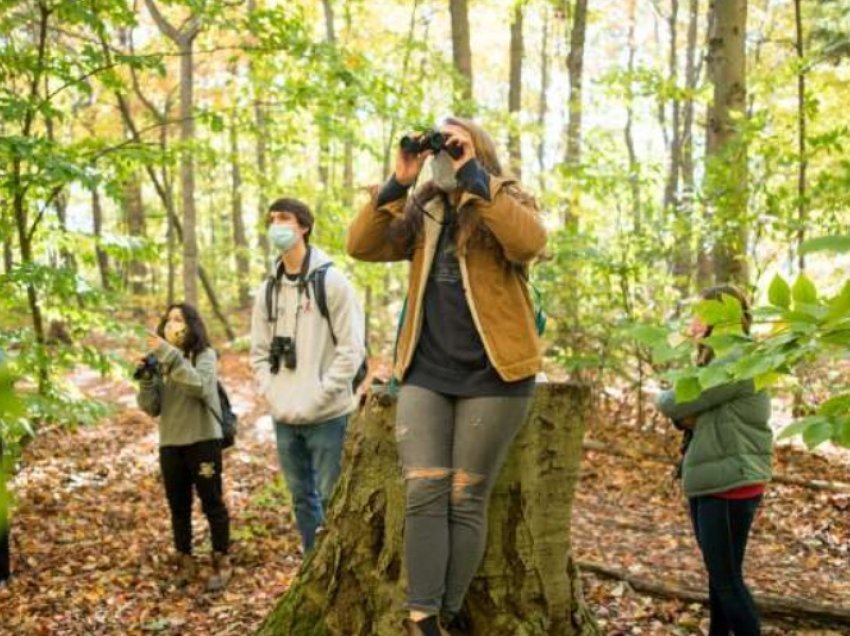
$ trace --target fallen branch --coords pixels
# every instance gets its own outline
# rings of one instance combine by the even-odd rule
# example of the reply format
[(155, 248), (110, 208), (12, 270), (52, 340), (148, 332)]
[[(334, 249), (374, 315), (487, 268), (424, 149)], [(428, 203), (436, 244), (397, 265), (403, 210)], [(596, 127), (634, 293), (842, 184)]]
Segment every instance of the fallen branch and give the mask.
[[(801, 619), (834, 625), (850, 625), (850, 608), (812, 602), (796, 598), (754, 593), (754, 598), (761, 613), (766, 616)], [(688, 602), (708, 603), (708, 595), (704, 591), (684, 586), (645, 579), (626, 570), (589, 561), (577, 560), (580, 570), (594, 573), (605, 577), (625, 581), (635, 590), (655, 596), (679, 599)]]
[[(640, 451), (630, 451), (587, 438), (583, 443), (583, 449), (636, 460), (648, 460), (674, 466), (678, 460), (665, 455)], [(850, 493), (850, 483), (836, 481), (812, 480), (780, 474), (774, 474), (772, 481), (779, 483), (801, 487), (815, 490), (842, 493)]]

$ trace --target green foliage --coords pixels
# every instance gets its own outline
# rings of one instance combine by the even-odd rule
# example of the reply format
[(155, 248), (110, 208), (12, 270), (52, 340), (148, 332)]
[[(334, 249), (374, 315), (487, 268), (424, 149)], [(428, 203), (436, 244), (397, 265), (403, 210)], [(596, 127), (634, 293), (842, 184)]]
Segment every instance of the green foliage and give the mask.
[[(778, 274), (770, 283), (768, 295), (771, 305), (754, 309), (757, 325), (761, 322), (768, 330), (764, 336), (752, 339), (736, 334), (712, 335), (704, 341), (715, 350), (718, 357), (707, 366), (700, 368), (688, 367), (666, 373), (667, 379), (674, 383), (678, 402), (693, 400), (703, 391), (724, 382), (752, 379), (758, 389), (770, 387), (785, 379), (790, 380), (796, 368), (807, 363), (828, 364), (828, 360), (845, 358), (850, 348), (850, 280), (845, 284), (840, 293), (830, 298), (822, 298), (814, 284), (805, 274), (800, 274), (791, 286)], [(798, 420), (782, 431), (780, 438), (802, 435), (803, 441), (811, 448), (827, 441), (850, 448), (850, 394), (842, 393), (831, 397), (818, 406), (814, 415)], [(734, 298), (724, 296), (721, 300), (702, 301), (695, 306), (695, 312), (709, 325), (728, 324), (737, 319), (740, 332), (740, 306)], [(663, 341), (665, 335), (655, 331), (652, 336), (655, 341)], [(738, 305), (737, 312), (732, 305)]]

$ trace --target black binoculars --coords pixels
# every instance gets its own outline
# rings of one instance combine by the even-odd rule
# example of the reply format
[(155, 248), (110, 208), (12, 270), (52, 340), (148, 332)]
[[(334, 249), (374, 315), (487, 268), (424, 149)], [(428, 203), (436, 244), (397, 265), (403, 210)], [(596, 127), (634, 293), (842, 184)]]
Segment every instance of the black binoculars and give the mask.
[(275, 336), (272, 340), (269, 353), (270, 371), (273, 374), (277, 374), (280, 369), (280, 363), (282, 359), (285, 367), (293, 371), (296, 367), (296, 357), (295, 342), (293, 338), (281, 336)]
[(159, 374), (159, 364), (156, 355), (149, 352), (136, 368), (133, 374), (133, 378), (136, 380), (147, 380), (151, 379)]
[(400, 145), (401, 149), (406, 153), (415, 155), (428, 150), (432, 150), (435, 154), (441, 151), (445, 151), (454, 159), (458, 159), (463, 153), (462, 147), (458, 145), (447, 145), (447, 136), (436, 130), (428, 130), (418, 137), (411, 135), (406, 135), (401, 138)]

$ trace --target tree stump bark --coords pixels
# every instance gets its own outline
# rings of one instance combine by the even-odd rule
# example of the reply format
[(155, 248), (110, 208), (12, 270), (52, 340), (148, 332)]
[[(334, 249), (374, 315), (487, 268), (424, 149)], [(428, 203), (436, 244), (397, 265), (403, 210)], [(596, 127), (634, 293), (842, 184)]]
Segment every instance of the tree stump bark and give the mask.
[[(573, 496), (579, 473), (584, 425), (589, 405), (589, 389), (569, 384), (540, 384), (528, 420), (515, 441), (493, 493), (489, 513), (488, 552), (468, 593), (465, 607), (473, 626), (469, 636), (580, 636), (601, 634), (583, 600), (578, 570), (571, 553), (570, 519)], [(346, 446), (343, 471), (329, 510), (327, 528), (291, 586), (260, 628), (259, 634), (295, 636), (401, 636), (405, 577), (402, 553), (405, 495), (394, 437), (395, 401), (387, 393), (375, 393), (352, 422)]]

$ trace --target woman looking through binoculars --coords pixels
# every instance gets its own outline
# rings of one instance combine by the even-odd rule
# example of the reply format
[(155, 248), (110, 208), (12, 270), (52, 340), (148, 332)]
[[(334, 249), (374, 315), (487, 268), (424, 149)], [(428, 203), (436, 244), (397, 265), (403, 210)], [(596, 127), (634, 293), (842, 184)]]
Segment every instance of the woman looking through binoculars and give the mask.
[[(490, 135), (469, 119), (448, 118), (435, 131), (405, 136), (398, 150), (394, 174), (382, 188), (375, 190), (350, 227), (347, 248), (351, 256), (366, 261), (411, 261), (406, 310), (399, 337), (394, 375), (402, 382), (398, 404), (396, 434), (407, 490), (405, 544), (408, 577), (408, 618), (404, 623), (409, 636), (439, 636), (458, 616), (466, 591), (485, 552), (486, 516), (489, 495), (511, 443), (527, 415), (541, 358), (532, 304), (526, 283), (528, 265), (545, 249), (546, 233), (533, 198), (502, 170)], [(433, 178), (410, 192), (429, 157)]]

